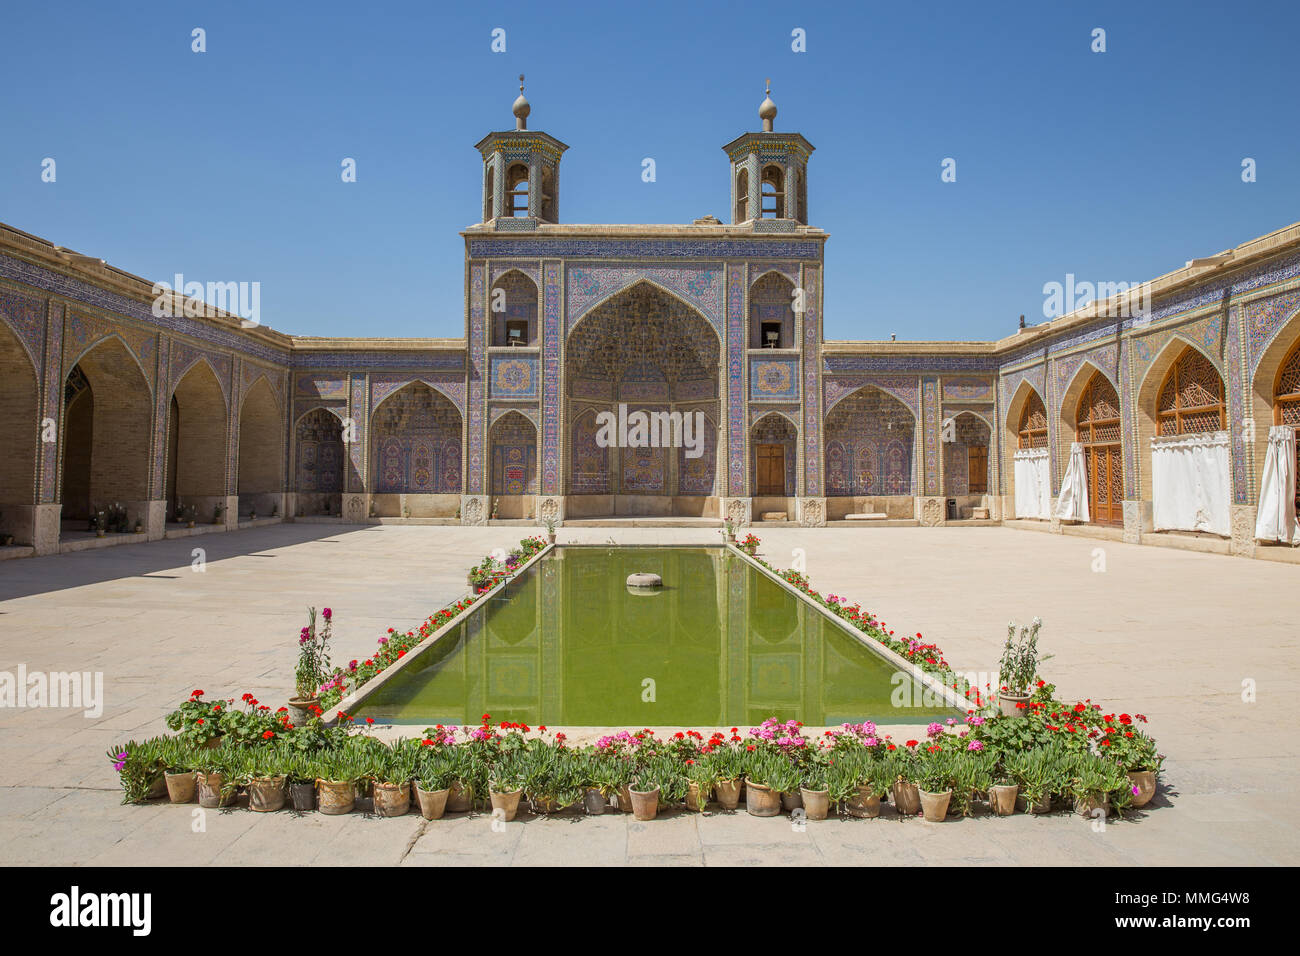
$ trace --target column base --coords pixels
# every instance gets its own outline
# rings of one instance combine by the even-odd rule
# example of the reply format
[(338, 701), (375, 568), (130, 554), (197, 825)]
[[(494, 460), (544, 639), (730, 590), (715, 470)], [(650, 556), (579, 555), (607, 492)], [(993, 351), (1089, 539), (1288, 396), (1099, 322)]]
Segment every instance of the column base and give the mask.
[(942, 526), (946, 520), (946, 497), (917, 497), (916, 502), (916, 517), (922, 526), (931, 527)]
[(481, 495), (461, 495), (460, 518), (462, 526), (486, 526), (489, 516), (489, 501), (487, 496)]
[(826, 510), (826, 499), (820, 498), (801, 498), (796, 500), (796, 518), (801, 527), (825, 527), (827, 523)]
[(342, 511), (344, 520), (351, 523), (363, 523), (370, 514), (371, 506), (371, 496), (367, 493), (349, 493), (342, 496)]
[(1254, 557), (1257, 545), (1254, 535), (1257, 518), (1257, 507), (1253, 505), (1230, 505), (1231, 528), (1230, 553), (1237, 556)]

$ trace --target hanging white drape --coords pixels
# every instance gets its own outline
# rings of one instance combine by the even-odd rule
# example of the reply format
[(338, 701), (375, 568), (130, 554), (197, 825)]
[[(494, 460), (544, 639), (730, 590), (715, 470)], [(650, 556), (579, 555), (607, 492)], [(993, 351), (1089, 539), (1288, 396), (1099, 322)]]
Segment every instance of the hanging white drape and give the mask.
[(1151, 441), (1152, 468), (1153, 530), (1205, 531), (1228, 537), (1231, 533), (1231, 475), (1229, 461), (1229, 434), (1225, 431), (1153, 437)]
[(1018, 518), (1038, 518), (1045, 519), (1049, 517), (1050, 479), (1047, 448), (1034, 449), (1019, 449), (1014, 453), (1015, 513)]
[(1255, 537), (1260, 540), (1300, 544), (1300, 530), (1297, 526), (1294, 501), (1296, 486), (1296, 436), (1294, 427), (1282, 425), (1270, 427), (1262, 476)]
[(1084, 451), (1081, 443), (1073, 442), (1071, 446), (1068, 464), (1062, 483), (1056, 509), (1056, 515), (1059, 519), (1072, 521), (1085, 522), (1089, 521), (1089, 510), (1086, 469)]

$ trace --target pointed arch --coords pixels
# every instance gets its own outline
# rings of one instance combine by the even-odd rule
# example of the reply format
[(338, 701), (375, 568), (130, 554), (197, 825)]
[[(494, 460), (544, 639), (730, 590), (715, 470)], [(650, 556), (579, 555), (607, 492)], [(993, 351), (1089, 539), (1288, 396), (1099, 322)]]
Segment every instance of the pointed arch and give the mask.
[[(489, 428), (488, 440), (492, 494), (497, 497), (516, 497), (538, 494), (538, 431), (535, 424), (517, 410), (512, 409), (495, 420)], [(497, 513), (499, 517), (526, 517), (523, 513), (506, 515)]]
[(371, 412), (370, 451), (372, 463), (372, 491), (381, 494), (460, 494), (463, 485), (461, 455), (462, 417), (459, 409), (443, 392), (417, 379), (404, 385), (384, 398)]
[(286, 432), (282, 412), (276, 396), (265, 376), (259, 376), (252, 386), (245, 390), (240, 402), (237, 454), (236, 491), (239, 497), (239, 512), (269, 516), (280, 507), (284, 483), (284, 440)]
[[(826, 415), (824, 427), (824, 446), (828, 464), (827, 496), (850, 496), (865, 497), (895, 495), (912, 495), (914, 486), (916, 417), (911, 409), (894, 395), (877, 385), (864, 385), (839, 399)], [(874, 461), (874, 470), (868, 469)]]
[(489, 290), (489, 310), (492, 317), (490, 345), (497, 347), (516, 345), (535, 347), (538, 343), (538, 319), (540, 296), (538, 286), (534, 279), (518, 268), (510, 268), (494, 279)]
[[(1042, 395), (1027, 379), (1021, 379), (1008, 404), (1002, 430), (1002, 451), (1004, 491), (1003, 514), (1019, 517), (1030, 517), (1033, 513), (1022, 513), (1014, 507), (1017, 500), (1016, 471), (1022, 465), (1015, 459), (1018, 452), (1049, 447), (1052, 427)], [(1030, 492), (1029, 500), (1036, 500), (1037, 496)]]
[(1100, 369), (1090, 363), (1085, 363), (1066, 392), (1062, 406), (1061, 441), (1079, 442), (1083, 448), (1091, 522), (1097, 524), (1118, 525), (1123, 523), (1123, 502), (1124, 498), (1122, 405), (1115, 385)]
[(583, 312), (570, 321), (565, 337), (567, 353), (569, 343), (582, 324), (587, 321), (603, 307), (610, 304), (615, 300), (635, 293), (643, 286), (661, 293), (669, 298), (674, 306), (679, 306), (690, 314), (692, 318), (698, 318), (713, 334), (720, 350), (722, 344), (720, 332), (703, 312), (680, 294), (648, 276), (640, 276), (624, 285), (611, 291), (606, 295), (588, 304)]
[(172, 514), (179, 514), (179, 508), (193, 506), (199, 513), (206, 514), (219, 502), (224, 504), (227, 487), (229, 416), (225, 395), (216, 371), (206, 358), (198, 357), (178, 379), (168, 402), (168, 412), (164, 495)]
[(800, 431), (797, 422), (781, 410), (773, 409), (761, 415), (750, 427), (750, 494), (755, 497), (793, 497), (798, 493), (797, 464)]
[(144, 517), (144, 503), (149, 497), (150, 452), (154, 411), (152, 389), (139, 361), (117, 334), (102, 337), (95, 345), (82, 353), (65, 378), (65, 384), (80, 379), (86, 387), (65, 389), (65, 414), (61, 492), (64, 519), (76, 521), (118, 503), (128, 509), (128, 524)]
[(793, 297), (796, 287), (789, 277), (778, 271), (770, 270), (751, 284), (749, 296), (748, 344), (751, 349), (770, 347), (781, 348), (794, 348), (795, 318), (793, 306)]
[(972, 410), (962, 410), (951, 417), (952, 435), (943, 441), (944, 467), (944, 495), (958, 495), (987, 494), (990, 489), (990, 471), (992, 430), (987, 420)]
[(608, 495), (611, 490), (611, 450), (606, 442), (600, 441), (600, 409), (589, 407), (579, 412), (573, 419), (570, 449), (569, 493), (575, 495)]
[(122, 335), (117, 332), (110, 332), (103, 335), (85, 347), (79, 354), (72, 358), (65, 356), (64, 363), (65, 368), (70, 372), (73, 366), (79, 365), (86, 356), (97, 350), (106, 342), (113, 340), (119, 344), (126, 355), (131, 359), (152, 394), (152, 372), (143, 365), (131, 346)]
[[(1253, 478), (1251, 486), (1256, 498), (1261, 483), (1270, 427), (1274, 425), (1291, 425), (1300, 428), (1300, 399), (1292, 397), (1300, 386), (1296, 379), (1300, 372), (1300, 310), (1297, 310), (1273, 335), (1269, 343), (1260, 355), (1251, 384), (1245, 417), (1253, 423), (1254, 441), (1250, 444)], [(1300, 495), (1300, 480), (1296, 485)], [(1296, 455), (1300, 463), (1300, 450)], [(1300, 514), (1300, 502), (1296, 503)]]
[(7, 422), (3, 452), (0, 456), (0, 533), (14, 534), (15, 544), (32, 545), (38, 463), (41, 447), (40, 388), (37, 368), (24, 344), (6, 321), (0, 320), (0, 405)]

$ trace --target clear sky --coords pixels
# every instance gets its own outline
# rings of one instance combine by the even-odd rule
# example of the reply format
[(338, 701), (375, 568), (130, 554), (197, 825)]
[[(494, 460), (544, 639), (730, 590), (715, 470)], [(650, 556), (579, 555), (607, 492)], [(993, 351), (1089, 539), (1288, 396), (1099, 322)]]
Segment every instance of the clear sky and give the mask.
[[(0, 88), (0, 220), (150, 279), (261, 282), (261, 321), (285, 332), (327, 335), (463, 335), (463, 244), (457, 233), (480, 213), (480, 161), (472, 146), (488, 131), (512, 127), (518, 73), (526, 73), (531, 125), (569, 143), (561, 174), (561, 218), (572, 223), (686, 222), (708, 213), (728, 220), (728, 169), (721, 145), (758, 125), (764, 78), (771, 76), (779, 130), (798, 130), (817, 147), (809, 168), (810, 221), (827, 230), (827, 338), (990, 339), (1014, 331), (1018, 314), (1043, 321), (1044, 282), (1142, 280), (1300, 219), (1300, 113), (1295, 66), (1300, 4), (1289, 2), (772, 3), (386, 3), (66, 2), (8, 5), (3, 15), (5, 83)], [(341, 182), (343, 158), (357, 160), (357, 183)], [(193, 28), (206, 29), (207, 53), (191, 52)], [(41, 182), (44, 158), (56, 159), (57, 182)], [(641, 181), (643, 158), (656, 160), (657, 182)], [(939, 178), (944, 158), (956, 159), (956, 183)], [(506, 30), (506, 53), (490, 50), (496, 27)], [(1257, 182), (1241, 181), (1246, 157), (1257, 163)], [(1097, 27), (1105, 29), (1106, 53), (1090, 51)], [(806, 31), (806, 53), (791, 50), (795, 28)]]

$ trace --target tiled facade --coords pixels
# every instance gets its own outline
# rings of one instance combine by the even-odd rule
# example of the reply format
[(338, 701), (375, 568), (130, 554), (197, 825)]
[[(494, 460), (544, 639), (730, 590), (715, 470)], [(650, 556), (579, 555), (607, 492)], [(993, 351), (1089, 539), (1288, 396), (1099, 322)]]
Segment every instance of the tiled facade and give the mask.
[[(154, 317), (150, 283), (15, 230), (0, 227), (0, 352), (7, 414), (25, 422), (0, 475), (0, 532), (47, 553), (69, 532), (68, 486), (97, 506), (120, 499), (147, 539), (162, 536), (198, 465), (178, 461), (201, 417), (178, 410), (180, 397), (207, 394), (223, 443), (218, 486), (190, 497), (227, 508), (227, 527), (249, 510), (286, 517), (340, 512), (348, 519), (421, 514), (474, 523), (498, 514), (544, 521), (576, 516), (683, 515), (747, 520), (754, 512), (757, 445), (780, 446), (790, 515), (812, 526), (843, 515), (834, 498), (872, 496), (913, 499), (908, 517), (928, 525), (945, 521), (944, 497), (957, 495), (995, 520), (1012, 519), (1014, 433), (1025, 395), (1034, 391), (1048, 409), (1052, 491), (1058, 492), (1073, 436), (1074, 405), (1089, 376), (1100, 373), (1117, 389), (1121, 406), (1126, 539), (1150, 534), (1149, 439), (1155, 383), (1183, 347), (1201, 351), (1224, 378), (1231, 441), (1232, 499), (1246, 529), (1258, 495), (1272, 383), (1261, 378), (1300, 337), (1300, 227), (1293, 226), (1238, 247), (1225, 265), (1185, 268), (1153, 282), (1154, 307), (1148, 317), (1110, 317), (1091, 306), (997, 342), (836, 342), (823, 339), (824, 232), (806, 222), (811, 146), (801, 136), (763, 132), (729, 143), (733, 221), (702, 220), (683, 226), (565, 226), (557, 219), (561, 144), (544, 134), (491, 134), (478, 145), (484, 160), (484, 219), (462, 233), (465, 255), (465, 335), (458, 339), (306, 339), (262, 327), (245, 329), (233, 318)], [(706, 425), (700, 457), (670, 448), (606, 448), (598, 439), (599, 414), (639, 410), (701, 415)], [(102, 423), (88, 455), (73, 443), (66, 383), (83, 374), (100, 411), (117, 406), (132, 427)], [(762, 201), (757, 175), (773, 164), (798, 181), (781, 217), (753, 218)], [(529, 215), (511, 217), (499, 178), (517, 167), (530, 170), (552, 194), (529, 197)], [(987, 492), (970, 492), (970, 446), (984, 445)], [(120, 464), (116, 478), (81, 460), (97, 455)], [(1232, 550), (1247, 555), (1256, 547), (1245, 532), (1233, 535)], [(189, 389), (196, 367), (211, 391)]]

